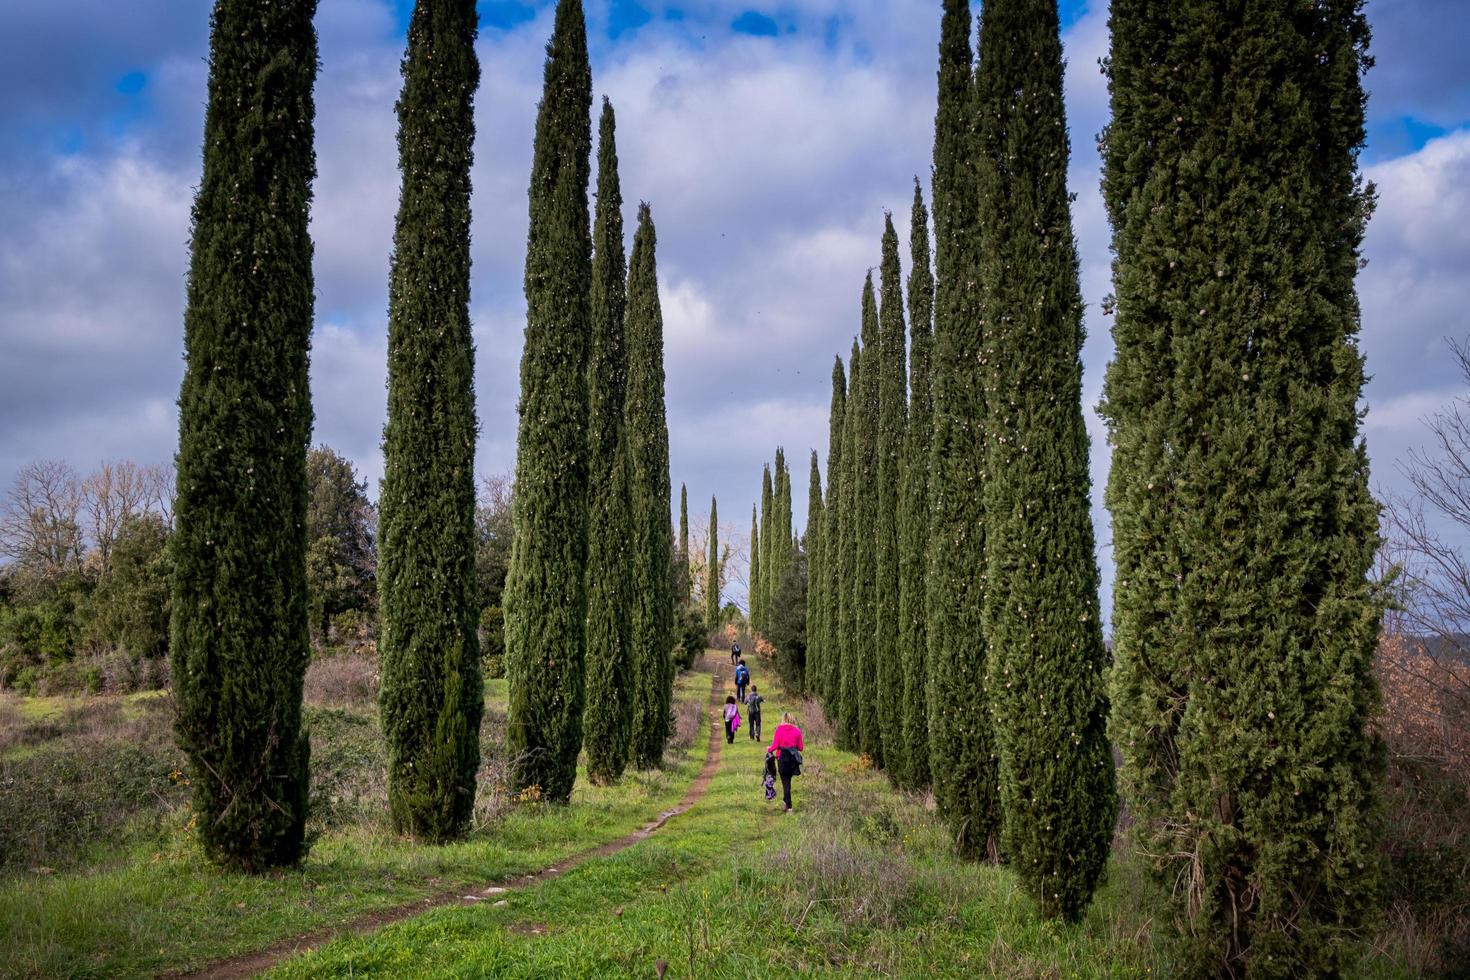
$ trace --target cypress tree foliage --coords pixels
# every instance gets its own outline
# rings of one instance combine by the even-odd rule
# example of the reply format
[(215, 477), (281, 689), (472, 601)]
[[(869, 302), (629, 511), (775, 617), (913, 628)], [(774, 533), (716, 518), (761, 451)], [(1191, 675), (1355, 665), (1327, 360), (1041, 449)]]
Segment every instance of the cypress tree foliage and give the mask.
[(312, 424), (307, 358), (314, 303), (308, 218), (314, 166), (312, 93), (318, 59), (312, 2), (282, 5), (254, 0), (219, 0), (213, 10), (202, 180), (194, 202), (185, 327), (186, 373), (181, 387), (170, 645), (180, 747), (188, 754), (200, 839), (211, 860), (248, 872), (295, 864), (302, 855), (308, 800), (308, 741), (301, 725), (302, 682), (309, 658), (306, 570), (307, 450)]
[(856, 392), (853, 514), (855, 538), (853, 577), (854, 613), (854, 651), (857, 667), (857, 744), (880, 768), (884, 761), (881, 722), (878, 711), (879, 646), (877, 640), (877, 578), (878, 466), (879, 392), (884, 367), (879, 332), (877, 302), (871, 269), (866, 276), (862, 296), (862, 340), (865, 365)]
[(379, 534), (381, 716), (388, 749), (389, 810), (395, 831), (437, 842), (463, 835), (472, 816), (479, 759), (479, 732), (483, 706), (476, 593), (474, 348), (469, 312), (470, 262), (470, 173), (474, 127), (473, 99), (480, 75), (474, 48), (478, 18), (472, 0), (419, 0), (414, 9), (402, 71), (405, 86), (398, 104), (401, 189), (390, 275), (388, 397)]
[(763, 471), (760, 505), (761, 511), (760, 534), (760, 559), (761, 571), (756, 608), (755, 629), (763, 633), (768, 626), (767, 617), (771, 584), (775, 577), (773, 546), (775, 531), (772, 525), (774, 506), (774, 495), (770, 468), (768, 464)]
[(665, 391), (663, 324), (657, 279), (656, 232), (647, 203), (640, 204), (629, 275), (627, 330), (629, 365), (626, 423), (633, 478), (632, 504), (635, 530), (636, 598), (633, 611), (633, 641), (639, 682), (635, 721), (635, 755), (640, 768), (658, 766), (669, 734), (673, 676), (673, 616), (671, 499)]
[(934, 354), (929, 567), (926, 575), (930, 686), (928, 694), (931, 758), (944, 760), (932, 773), (938, 810), (951, 826), (960, 853), (971, 858), (994, 854), (999, 821), (995, 757), (985, 685), (984, 593), (985, 585), (985, 516), (980, 490), (984, 476), (986, 400), (980, 368), (982, 326), (978, 291), (978, 209), (973, 128), (975, 114), (968, 0), (945, 0), (940, 43), (939, 92), (934, 151), (934, 201), (937, 282)]
[(834, 567), (837, 561), (842, 517), (838, 504), (839, 490), (836, 484), (841, 471), (842, 449), (842, 422), (845, 410), (846, 392), (846, 376), (840, 356), (835, 356), (832, 376), (832, 395), (829, 416), (829, 441), (826, 497), (819, 546), (821, 555), (817, 597), (820, 610), (819, 667), (819, 694), (830, 716), (838, 698), (837, 677), (838, 663), (837, 608), (834, 592)]
[(791, 496), (790, 473), (785, 460), (783, 448), (778, 447), (775, 456), (775, 470), (773, 490), (773, 530), (771, 572), (767, 577), (767, 614), (769, 619), (772, 598), (791, 563), (793, 552), (791, 545)]
[(720, 627), (720, 568), (718, 544), (718, 515), (716, 498), (712, 496), (709, 523), (709, 547), (705, 593), (705, 617), (707, 629), (712, 632)]
[(582, 731), (589, 779), (596, 785), (618, 781), (627, 765), (632, 729), (632, 687), (631, 614), (635, 584), (629, 544), (632, 528), (629, 463), (623, 427), (627, 367), (624, 328), (627, 303), (623, 221), (613, 105), (604, 98), (599, 128), (597, 197), (594, 222), (591, 300), (592, 333), (587, 375), (589, 397), (588, 432), (588, 526), (586, 706)]
[(1069, 150), (1063, 101), (1063, 66), (1055, 0), (989, 0), (982, 11), (977, 87), (981, 157), (982, 288), (988, 316), (984, 363), (990, 414), (985, 508), (988, 522), (987, 681), (999, 759), (1003, 851), (1044, 915), (1079, 920), (1105, 867), (1117, 814), (1113, 762), (1106, 734), (1105, 654), (1098, 605), (1098, 577), (1090, 512), (1089, 443), (1082, 408), (1082, 302), (1066, 178)]
[(512, 557), (503, 599), (509, 691), (507, 750), (513, 762), (512, 783), (518, 789), (538, 788), (544, 799), (563, 803), (571, 793), (581, 744), (585, 688), (588, 444), (587, 356), (591, 331), (591, 251), (587, 199), (590, 164), (591, 81), (581, 0), (559, 0), (553, 35), (547, 47), (543, 95), (538, 114), (530, 192), (530, 218), (525, 281), (527, 321), (521, 371)]
[(679, 580), (680, 598), (687, 605), (692, 597), (692, 576), (690, 572), (687, 495), (687, 486), (681, 482), (678, 549), (676, 559), (683, 569)]
[(815, 693), (812, 654), (812, 643), (820, 618), (817, 609), (820, 603), (812, 583), (816, 580), (816, 572), (813, 568), (813, 564), (820, 564), (819, 547), (825, 524), (825, 518), (820, 468), (817, 453), (813, 448), (810, 457), (808, 516), (804, 547), (799, 547), (797, 552), (806, 554), (808, 587), (806, 592), (807, 608), (807, 646), (803, 674), (804, 687), (808, 695)]
[(753, 503), (752, 510), (752, 520), (750, 540), (750, 568), (748, 582), (747, 612), (751, 630), (754, 630), (756, 600), (759, 590), (760, 569), (759, 554), (760, 546), (759, 523), (757, 508)]
[(836, 607), (838, 611), (838, 639), (835, 656), (837, 704), (833, 716), (836, 724), (839, 747), (848, 750), (856, 749), (858, 734), (858, 700), (861, 695), (859, 650), (857, 646), (856, 567), (860, 520), (856, 510), (858, 449), (857, 444), (857, 420), (862, 378), (865, 367), (864, 353), (854, 338), (850, 358), (848, 397), (844, 404), (840, 508), (842, 537), (834, 584)]
[(925, 607), (925, 580), (928, 533), (928, 480), (932, 407), (930, 376), (934, 283), (930, 265), (928, 219), (920, 183), (916, 177), (910, 232), (911, 266), (908, 284), (910, 333), (909, 416), (904, 451), (903, 480), (899, 519), (901, 543), (899, 606), (901, 656), (903, 661), (902, 734), (904, 762), (897, 770), (901, 784), (914, 790), (928, 785), (930, 779), (927, 698), (927, 637)]
[(1354, 277), (1371, 196), (1358, 177), (1368, 31), (1359, 0), (1335, 0), (1305, 10), (1284, 0), (1245, 7), (1206, 0), (1179, 8), (1122, 0), (1112, 8), (1112, 121), (1105, 135), (1105, 200), (1114, 229), (1117, 354), (1107, 373), (1104, 408), (1115, 452), (1108, 490), (1117, 560), (1113, 737), (1124, 753), (1123, 780), (1138, 839), (1162, 884), (1187, 876), (1190, 888), (1169, 890), (1185, 940), (1184, 971), (1237, 976), (1324, 976), (1344, 973), (1354, 948), (1349, 938), (1373, 912), (1377, 815), (1374, 787), (1381, 751), (1367, 724), (1377, 699), (1371, 668), (1380, 609), (1366, 579), (1377, 540), (1356, 404), (1363, 383)]
[(884, 758), (891, 779), (901, 781), (906, 754), (902, 751), (904, 670), (901, 653), (900, 584), (901, 552), (899, 510), (908, 411), (904, 316), (898, 241), (891, 215), (885, 215), (880, 282), (879, 338), (880, 368), (878, 381), (879, 415), (877, 458), (875, 541), (876, 651), (874, 686), (878, 725), (884, 746), (898, 750), (885, 753)]

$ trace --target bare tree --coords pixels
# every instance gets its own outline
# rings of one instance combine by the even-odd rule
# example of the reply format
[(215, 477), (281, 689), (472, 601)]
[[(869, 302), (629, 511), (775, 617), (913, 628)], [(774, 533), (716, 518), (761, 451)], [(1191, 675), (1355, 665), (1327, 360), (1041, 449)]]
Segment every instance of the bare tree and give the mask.
[(98, 575), (106, 576), (110, 567), (112, 547), (119, 530), (127, 519), (143, 514), (148, 508), (153, 491), (147, 469), (130, 460), (120, 459), (105, 461), (82, 481), (83, 506), (87, 517), (87, 529), (96, 558)]
[[(1442, 763), (1470, 766), (1470, 557), (1465, 548), (1470, 539), (1470, 396), (1467, 392), (1425, 421), (1433, 437), (1431, 450), (1411, 452), (1401, 467), (1414, 493), (1389, 498), (1384, 515), (1384, 547), (1379, 559), (1393, 588), (1395, 606), (1384, 619), (1385, 639), (1381, 664), (1390, 723), (1405, 728), (1400, 734)], [(1450, 342), (1463, 377), (1470, 386), (1470, 342)]]
[(0, 553), (14, 562), (19, 569), (47, 581), (53, 581), (79, 568), (85, 548), (81, 517), (84, 498), (82, 482), (73, 468), (62, 460), (44, 460), (27, 464), (20, 470), (0, 512)]

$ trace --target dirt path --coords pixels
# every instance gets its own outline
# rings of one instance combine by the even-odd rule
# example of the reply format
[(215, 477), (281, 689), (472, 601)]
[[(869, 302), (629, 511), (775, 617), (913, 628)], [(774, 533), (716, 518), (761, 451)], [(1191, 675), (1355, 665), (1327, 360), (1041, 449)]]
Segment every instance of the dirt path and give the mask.
[(196, 972), (164, 974), (178, 980), (223, 980), (253, 976), (271, 969), (289, 957), (313, 950), (343, 936), (362, 935), (437, 908), (452, 905), (466, 906), (499, 899), (511, 893), (550, 881), (593, 859), (613, 855), (653, 835), (671, 819), (691, 809), (706, 793), (719, 763), (724, 734), (718, 708), (725, 692), (721, 683), (724, 669), (718, 659), (706, 655), (701, 667), (711, 672), (710, 731), (707, 759), (679, 803), (639, 830), (593, 849), (581, 852), (538, 872), (473, 886), (464, 886), (413, 902), (362, 916), (342, 924), (282, 940), (263, 949), (220, 960)]

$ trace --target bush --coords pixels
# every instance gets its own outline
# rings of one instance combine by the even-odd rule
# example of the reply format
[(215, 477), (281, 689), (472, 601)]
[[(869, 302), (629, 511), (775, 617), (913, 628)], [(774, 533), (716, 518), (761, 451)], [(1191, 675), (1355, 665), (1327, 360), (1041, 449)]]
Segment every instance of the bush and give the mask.
[(483, 676), (488, 679), (496, 679), (505, 677), (504, 655), (505, 651), (504, 619), (501, 607), (497, 605), (484, 607), (480, 616), (479, 634)]
[(791, 565), (786, 569), (772, 597), (769, 619), (768, 638), (776, 652), (774, 667), (789, 690), (797, 694), (805, 692), (804, 677), (807, 642), (807, 578), (806, 557), (804, 552), (797, 552)]
[(703, 616), (692, 605), (680, 605), (675, 624), (675, 642), (674, 659), (676, 667), (681, 670), (687, 670), (692, 668), (705, 649), (707, 637)]

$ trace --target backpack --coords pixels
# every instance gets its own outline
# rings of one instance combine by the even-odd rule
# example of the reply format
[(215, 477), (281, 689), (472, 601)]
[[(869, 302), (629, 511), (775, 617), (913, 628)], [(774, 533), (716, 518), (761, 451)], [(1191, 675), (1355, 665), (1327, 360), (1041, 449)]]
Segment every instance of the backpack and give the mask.
[(757, 694), (751, 696), (747, 701), (748, 714), (753, 719), (761, 716), (761, 703), (764, 697)]
[(748, 682), (749, 676), (749, 671), (744, 665), (740, 665), (735, 672), (735, 679), (737, 684), (743, 684)]

